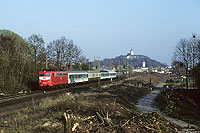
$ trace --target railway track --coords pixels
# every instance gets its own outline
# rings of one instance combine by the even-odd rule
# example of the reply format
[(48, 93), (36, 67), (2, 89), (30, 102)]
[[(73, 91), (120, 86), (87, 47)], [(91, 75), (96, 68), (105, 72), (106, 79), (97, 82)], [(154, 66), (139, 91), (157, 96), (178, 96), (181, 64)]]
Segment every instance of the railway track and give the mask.
[[(64, 93), (70, 92), (71, 93), (79, 93), (83, 91), (87, 91), (90, 90), (91, 87), (93, 87), (97, 88), (98, 84), (98, 82), (93, 82), (95, 83), (83, 84), (79, 84), (75, 86), (70, 86), (67, 88), (59, 88), (54, 90), (46, 91), (44, 94), (44, 91), (35, 91), (28, 93), (19, 94), (10, 96), (6, 96), (0, 99), (0, 117), (3, 116), (5, 116), (11, 113), (15, 112), (20, 111), (20, 109), (28, 107), (33, 106), (32, 104), (39, 104), (40, 100), (44, 98), (51, 97), (56, 97)], [(111, 82), (110, 81), (106, 80), (105, 81), (101, 81), (101, 85), (107, 84)]]
[(32, 91), (34, 92), (24, 93), (14, 95), (2, 96), (0, 98), (0, 102), (7, 99), (11, 99), (19, 97), (33, 94), (39, 92), (37, 91)]
[[(0, 103), (2, 103), (4, 101), (8, 101), (14, 99), (16, 99), (22, 97), (30, 96), (34, 96), (34, 94), (41, 93), (45, 93), (43, 94), (48, 93), (52, 93), (58, 91), (60, 91), (61, 88), (56, 88), (58, 89), (50, 90), (37, 91), (27, 92), (29, 93), (24, 93), (13, 95), (1, 96), (0, 99)], [(72, 87), (74, 86), (70, 86), (68, 88)], [(66, 89), (65, 87), (64, 89)]]

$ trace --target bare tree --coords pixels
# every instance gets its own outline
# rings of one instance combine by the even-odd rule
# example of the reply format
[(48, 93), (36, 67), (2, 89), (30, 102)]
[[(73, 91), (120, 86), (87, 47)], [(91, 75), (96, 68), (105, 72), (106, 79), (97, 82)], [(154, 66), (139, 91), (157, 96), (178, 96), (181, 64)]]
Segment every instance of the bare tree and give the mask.
[(74, 69), (81, 69), (81, 64), (82, 64), (88, 61), (82, 53), (81, 49), (73, 43), (73, 40), (69, 40), (64, 37), (60, 37), (62, 38), (55, 40), (48, 45), (47, 48), (48, 61), (51, 62), (51, 66), (52, 66), (56, 69), (61, 70), (72, 69), (71, 67), (73, 66)]
[(107, 65), (109, 69), (112, 69), (113, 67), (113, 63), (111, 59), (109, 59)]
[(32, 35), (25, 40), (30, 44), (30, 47), (33, 61), (35, 66), (35, 72), (39, 71), (41, 67), (42, 66), (38, 66), (38, 64), (40, 64), (44, 62), (45, 60), (45, 56), (46, 58), (45, 54), (44, 43), (44, 39), (43, 41), (42, 35), (38, 34), (39, 35), (34, 34)]
[(193, 56), (192, 55), (192, 46), (191, 42), (185, 39), (181, 39), (178, 43), (175, 49), (175, 53), (174, 53), (176, 57), (176, 61), (182, 62), (184, 64), (185, 68), (186, 82), (186, 86), (188, 90), (188, 81), (189, 73), (189, 69), (192, 65)]
[(192, 67), (196, 66), (198, 64), (199, 60), (199, 47), (198, 42), (199, 40), (196, 34), (192, 34), (192, 36), (189, 40), (190, 46), (191, 44), (191, 48), (192, 62)]

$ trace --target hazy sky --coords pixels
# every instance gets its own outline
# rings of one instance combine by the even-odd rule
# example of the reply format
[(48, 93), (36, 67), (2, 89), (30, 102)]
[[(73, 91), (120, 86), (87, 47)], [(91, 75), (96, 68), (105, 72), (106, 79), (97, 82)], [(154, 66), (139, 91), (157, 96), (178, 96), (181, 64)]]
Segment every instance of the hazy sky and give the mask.
[(63, 36), (69, 39), (73, 39), (76, 45), (78, 45), (83, 51), (86, 57), (93, 61), (94, 56), (100, 56), (101, 59), (115, 57), (121, 54), (127, 54), (130, 50), (132, 46), (135, 54), (146, 55), (164, 63), (171, 64), (171, 59), (174, 47), (180, 39), (190, 37), (194, 33), (200, 34), (200, 0), (31, 0), (0, 0), (0, 29), (8, 29), (20, 35), (25, 38), (29, 37), (33, 33), (42, 35), (46, 43), (48, 43)]

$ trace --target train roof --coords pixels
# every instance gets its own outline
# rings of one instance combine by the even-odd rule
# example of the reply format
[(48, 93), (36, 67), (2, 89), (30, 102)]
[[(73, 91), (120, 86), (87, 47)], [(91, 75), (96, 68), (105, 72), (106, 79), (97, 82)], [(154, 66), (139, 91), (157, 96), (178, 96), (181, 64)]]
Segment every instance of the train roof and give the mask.
[(106, 70), (100, 70), (100, 72), (109, 72)]
[[(52, 73), (52, 72), (57, 73), (61, 73), (65, 72), (70, 73), (99, 73), (99, 71), (95, 70), (91, 70), (93, 71), (40, 71), (39, 73), (43, 72), (47, 72)], [(117, 73), (115, 71), (111, 70), (100, 70), (100, 72), (106, 72), (113, 73)]]
[(53, 73), (51, 72), (57, 73), (61, 73), (65, 72), (70, 73), (87, 73), (87, 71), (40, 71), (39, 73), (43, 72), (47, 73), (45, 72)]
[(112, 70), (108, 70), (109, 73), (116, 73), (116, 72)]
[(51, 73), (54, 72), (58, 73), (67, 72), (65, 71), (41, 71), (38, 73), (45, 72), (46, 73), (47, 72)]
[(111, 70), (102, 70), (99, 72), (104, 72), (113, 73), (117, 73), (115, 71)]
[(83, 73), (87, 74), (89, 72), (85, 71), (67, 71), (65, 72), (72, 73)]
[(99, 71), (95, 70), (91, 70), (86, 72), (90, 73), (99, 73)]

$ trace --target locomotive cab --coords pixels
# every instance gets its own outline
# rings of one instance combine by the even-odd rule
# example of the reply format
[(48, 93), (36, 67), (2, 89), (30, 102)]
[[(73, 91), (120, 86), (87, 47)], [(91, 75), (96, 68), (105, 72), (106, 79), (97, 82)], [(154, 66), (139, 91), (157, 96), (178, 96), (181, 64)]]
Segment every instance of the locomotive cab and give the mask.
[(50, 86), (53, 86), (51, 81), (51, 77), (52, 73), (48, 72), (39, 72), (39, 85), (42, 86), (48, 86), (46, 85)]

